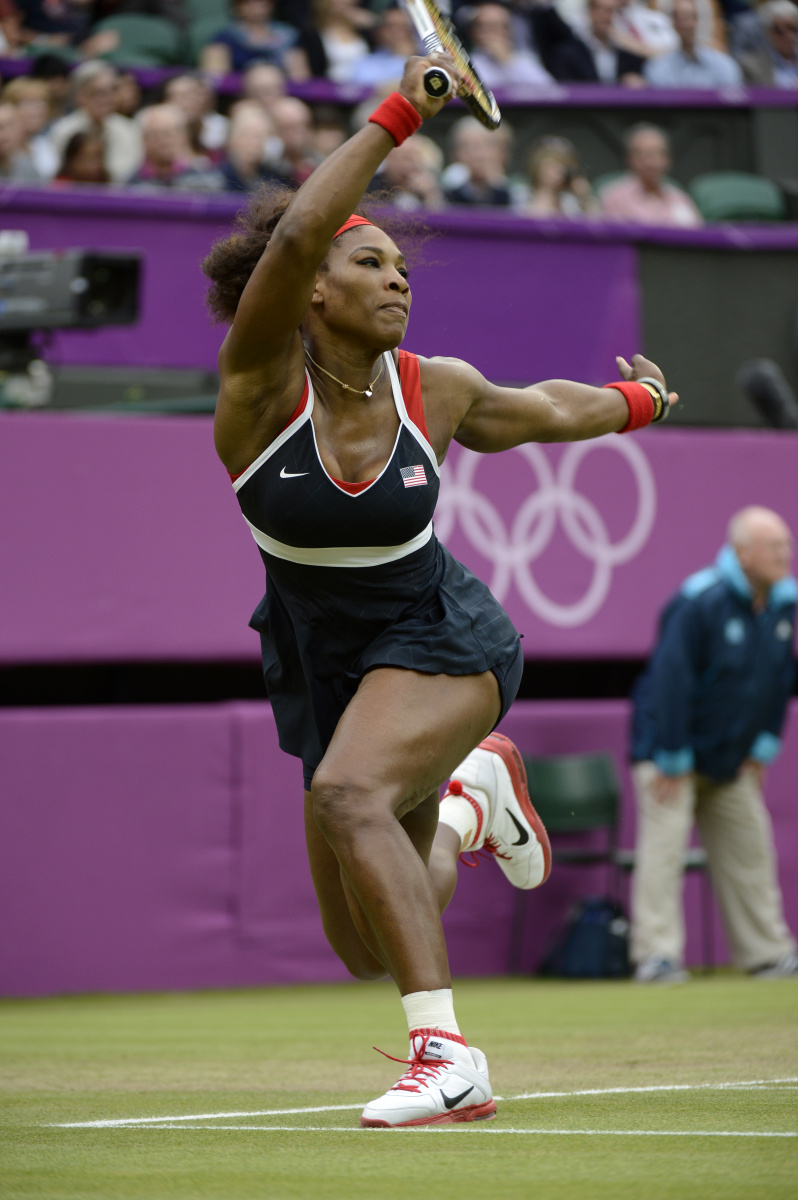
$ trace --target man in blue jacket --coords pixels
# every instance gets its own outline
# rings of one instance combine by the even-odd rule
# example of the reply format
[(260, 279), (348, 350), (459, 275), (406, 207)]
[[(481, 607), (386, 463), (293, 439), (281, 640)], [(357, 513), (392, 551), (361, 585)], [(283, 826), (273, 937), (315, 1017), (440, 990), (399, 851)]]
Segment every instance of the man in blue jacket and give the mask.
[(705, 847), (735, 966), (762, 978), (798, 976), (796, 943), (784, 921), (770, 823), (761, 792), (765, 768), (779, 754), (781, 732), (795, 674), (793, 643), (798, 584), (789, 574), (794, 546), (789, 528), (775, 512), (751, 506), (736, 514), (730, 522), (727, 541), (714, 565), (690, 577), (662, 613), (657, 647), (635, 689), (631, 755), (638, 802), (637, 864), (632, 888), (632, 953), (638, 982), (681, 982), (689, 978), (683, 968), (684, 928), (681, 894), (684, 854), (694, 819)]

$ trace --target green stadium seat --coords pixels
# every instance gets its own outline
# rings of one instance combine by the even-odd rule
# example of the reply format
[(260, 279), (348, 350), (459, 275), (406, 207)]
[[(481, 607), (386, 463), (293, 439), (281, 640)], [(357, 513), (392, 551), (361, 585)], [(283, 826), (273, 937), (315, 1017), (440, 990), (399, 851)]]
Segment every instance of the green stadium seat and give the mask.
[(230, 5), (227, 0), (185, 0), (184, 10), (187, 21), (191, 24), (203, 19), (213, 19), (219, 21), (219, 29), (231, 23), (232, 19)]
[[(552, 857), (554, 866), (584, 866), (605, 864), (608, 870), (607, 895), (618, 897), (620, 876), (634, 869), (635, 851), (618, 849), (618, 833), (621, 791), (613, 758), (608, 752), (544, 757), (524, 757), (531, 800), (553, 842)], [(714, 962), (712, 911), (712, 899), (707, 873), (707, 856), (702, 847), (688, 849), (684, 861), (684, 870), (703, 872), (702, 900), (703, 956), (705, 966)], [(518, 891), (511, 938), (509, 970), (512, 974), (519, 970), (530, 893)], [(598, 846), (594, 839), (585, 844), (556, 845), (558, 835), (576, 835), (602, 833), (604, 837)]]
[(158, 17), (135, 14), (121, 14), (101, 20), (92, 27), (92, 34), (111, 29), (119, 34), (120, 41), (117, 48), (103, 57), (116, 64), (127, 66), (167, 66), (180, 64), (186, 61), (186, 51), (184, 39), (180, 31), (172, 22)]
[(196, 63), (204, 46), (212, 42), (214, 35), (230, 23), (230, 18), (209, 16), (191, 22), (188, 29), (188, 38), (190, 61)]
[(706, 221), (783, 221), (786, 216), (786, 204), (783, 194), (777, 185), (769, 179), (757, 175), (739, 172), (714, 172), (701, 175), (693, 179), (689, 186), (689, 191)]

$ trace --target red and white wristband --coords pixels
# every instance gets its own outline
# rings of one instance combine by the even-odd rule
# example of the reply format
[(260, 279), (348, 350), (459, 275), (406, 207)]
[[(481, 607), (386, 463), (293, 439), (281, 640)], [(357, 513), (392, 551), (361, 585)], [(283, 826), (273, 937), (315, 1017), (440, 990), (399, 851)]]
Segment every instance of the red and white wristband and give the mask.
[(412, 104), (402, 95), (398, 92), (393, 92), (381, 103), (369, 117), (369, 121), (381, 126), (393, 137), (397, 146), (401, 145), (405, 140), (420, 129), (423, 122), (421, 116)]
[(649, 424), (663, 421), (667, 418), (670, 406), (667, 391), (661, 383), (652, 377), (645, 377), (638, 381), (619, 381), (605, 384), (604, 387), (617, 389), (622, 393), (627, 402), (629, 410), (629, 419), (624, 427), (617, 432), (624, 434), (644, 427)]

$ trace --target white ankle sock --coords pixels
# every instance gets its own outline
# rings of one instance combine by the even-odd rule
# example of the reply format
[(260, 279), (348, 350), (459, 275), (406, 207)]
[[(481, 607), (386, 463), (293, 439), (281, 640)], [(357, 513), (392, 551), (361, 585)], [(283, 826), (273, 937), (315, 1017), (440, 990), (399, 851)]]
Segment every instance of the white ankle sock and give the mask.
[(460, 1036), (460, 1030), (454, 1015), (452, 989), (438, 989), (412, 993), (402, 997), (402, 1004), (407, 1017), (409, 1031), (431, 1028)]
[[(444, 824), (455, 830), (461, 838), (461, 852), (467, 851), (473, 848), (477, 833), (478, 819), (474, 806), (462, 795), (447, 792), (440, 804), (439, 815), (439, 822)], [(468, 792), (481, 805), (483, 816), (480, 837), (485, 834), (485, 824), (489, 810), (487, 796), (481, 788), (468, 787)]]

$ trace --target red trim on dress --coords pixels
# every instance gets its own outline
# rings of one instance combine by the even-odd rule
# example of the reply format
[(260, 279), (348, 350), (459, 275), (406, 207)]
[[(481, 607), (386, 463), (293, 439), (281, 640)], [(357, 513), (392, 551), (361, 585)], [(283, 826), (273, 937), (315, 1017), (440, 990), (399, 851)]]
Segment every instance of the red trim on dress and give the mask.
[(363, 491), (371, 485), (376, 480), (370, 480), (357, 483), (352, 483), (336, 479), (330, 475), (331, 480), (340, 488), (350, 494), (355, 495)]
[[(279, 432), (278, 436), (288, 428), (302, 413), (306, 407), (309, 395), (309, 380), (306, 373), (305, 380), (305, 384), (302, 396), (296, 408), (289, 419)], [(235, 482), (245, 472), (243, 471), (235, 474), (227, 472), (230, 476), (231, 482)]]
[(409, 418), (421, 432), (429, 444), (430, 440), (425, 418), (420, 379), (420, 364), (417, 356), (409, 352), (399, 349), (398, 354), (398, 365), (401, 389), (405, 405)]

